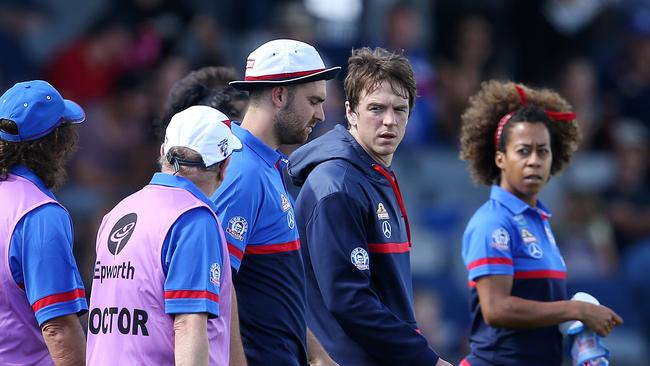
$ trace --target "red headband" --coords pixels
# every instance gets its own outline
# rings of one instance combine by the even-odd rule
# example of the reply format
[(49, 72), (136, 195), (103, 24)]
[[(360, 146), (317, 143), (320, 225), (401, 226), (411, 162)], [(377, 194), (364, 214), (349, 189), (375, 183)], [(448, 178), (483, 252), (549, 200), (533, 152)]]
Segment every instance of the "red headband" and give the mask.
[[(502, 133), (506, 124), (519, 109), (518, 107), (516, 110), (510, 112), (502, 117), (499, 122), (495, 134), (495, 149), (498, 149)], [(570, 122), (576, 119), (576, 114), (572, 112), (560, 112), (544, 110), (546, 115), (553, 120), (560, 121)], [(528, 101), (524, 90), (520, 85), (515, 84), (515, 89), (519, 95), (520, 101), (520, 105), (523, 106), (527, 105)]]

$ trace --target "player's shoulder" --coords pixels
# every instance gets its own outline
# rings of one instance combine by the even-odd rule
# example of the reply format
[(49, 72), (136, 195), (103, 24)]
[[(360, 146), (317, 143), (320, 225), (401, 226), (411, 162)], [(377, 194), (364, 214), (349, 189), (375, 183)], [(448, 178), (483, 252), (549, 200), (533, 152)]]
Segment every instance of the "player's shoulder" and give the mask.
[(479, 227), (497, 227), (501, 226), (506, 228), (510, 227), (512, 219), (512, 214), (504, 207), (494, 200), (488, 200), (475, 211), (468, 224), (466, 229), (470, 230)]
[(305, 185), (316, 192), (318, 196), (324, 197), (333, 193), (345, 193), (354, 196), (358, 195), (362, 190), (367, 181), (363, 176), (363, 173), (356, 169), (354, 165), (343, 159), (333, 159), (321, 163), (313, 169), (306, 181)]

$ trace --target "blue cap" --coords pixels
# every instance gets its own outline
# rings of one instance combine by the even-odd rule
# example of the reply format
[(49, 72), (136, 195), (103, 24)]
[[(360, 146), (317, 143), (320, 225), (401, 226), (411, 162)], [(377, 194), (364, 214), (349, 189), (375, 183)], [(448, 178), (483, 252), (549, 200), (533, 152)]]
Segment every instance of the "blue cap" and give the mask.
[(0, 119), (12, 120), (17, 126), (19, 134), (12, 134), (0, 129), (0, 140), (16, 142), (35, 140), (48, 134), (63, 123), (82, 123), (85, 119), (85, 114), (82, 108), (75, 102), (64, 99), (58, 91), (48, 82), (40, 80), (29, 81), (17, 83), (0, 97)]

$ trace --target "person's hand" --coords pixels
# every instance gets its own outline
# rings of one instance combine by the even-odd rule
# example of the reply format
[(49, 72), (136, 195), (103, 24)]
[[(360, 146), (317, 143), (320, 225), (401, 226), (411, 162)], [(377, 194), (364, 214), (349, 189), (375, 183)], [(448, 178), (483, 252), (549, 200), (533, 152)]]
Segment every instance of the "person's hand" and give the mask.
[(605, 337), (617, 326), (623, 323), (623, 319), (612, 310), (605, 306), (592, 304), (585, 302), (574, 302), (582, 307), (580, 311), (581, 316), (580, 320), (590, 329), (597, 333), (600, 336)]
[(444, 360), (440, 358), (439, 357), (438, 363), (437, 361), (436, 366), (452, 366), (451, 364)]

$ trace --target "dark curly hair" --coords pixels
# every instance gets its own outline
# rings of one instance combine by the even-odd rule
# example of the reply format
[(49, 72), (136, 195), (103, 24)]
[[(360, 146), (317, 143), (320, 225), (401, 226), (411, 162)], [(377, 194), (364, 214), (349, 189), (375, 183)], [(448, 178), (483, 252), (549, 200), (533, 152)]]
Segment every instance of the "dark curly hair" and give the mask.
[(190, 73), (175, 83), (170, 92), (164, 114), (157, 125), (156, 129), (159, 137), (164, 139), (165, 129), (175, 114), (195, 105), (204, 105), (217, 109), (225, 114), (232, 120), (242, 120), (245, 111), (235, 104), (239, 101), (248, 101), (249, 97), (246, 91), (239, 90), (229, 85), (228, 82), (237, 79), (237, 75), (233, 68), (225, 67), (203, 67)]
[[(461, 147), (460, 158), (469, 162), (468, 168), (475, 182), (486, 185), (498, 184), (500, 179), (500, 170), (494, 162), (496, 150), (504, 152), (510, 129), (514, 123), (523, 122), (543, 123), (548, 129), (551, 139), (551, 149), (553, 156), (550, 173), (555, 176), (570, 160), (577, 148), (581, 137), (576, 121), (555, 121), (547, 116), (546, 111), (567, 112), (572, 109), (568, 102), (557, 93), (548, 89), (533, 89), (522, 84), (518, 84), (525, 92), (527, 104), (523, 107), (518, 93), (513, 82), (492, 80), (482, 83), (480, 91), (470, 98), (469, 106), (462, 115), (462, 128), (460, 140)], [(511, 112), (515, 112), (506, 124), (500, 139), (499, 146), (495, 146), (495, 135), (500, 118)]]
[[(48, 189), (55, 190), (62, 186), (67, 177), (65, 165), (77, 148), (78, 133), (75, 125), (67, 124), (62, 124), (47, 135), (39, 139), (31, 141), (16, 142), (0, 141), (0, 181), (7, 180), (10, 169), (17, 165), (24, 165), (33, 171), (43, 182)], [(13, 134), (18, 132), (17, 125), (12, 121), (3, 118), (0, 122), (0, 129)]]

